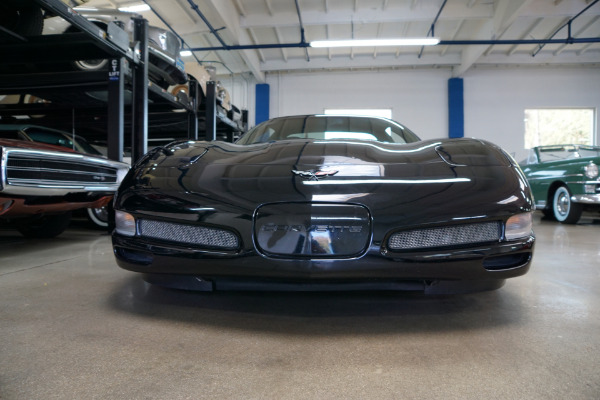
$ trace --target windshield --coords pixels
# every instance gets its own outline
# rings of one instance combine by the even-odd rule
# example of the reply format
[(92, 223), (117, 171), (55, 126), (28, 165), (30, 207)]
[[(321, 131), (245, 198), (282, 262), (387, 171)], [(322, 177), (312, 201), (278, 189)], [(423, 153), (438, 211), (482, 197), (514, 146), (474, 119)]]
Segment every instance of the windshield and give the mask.
[(315, 115), (317, 116), (300, 116), (276, 118), (262, 123), (252, 129), (240, 138), (237, 143), (245, 145), (285, 140), (304, 139), (329, 140), (343, 139), (372, 141), (404, 144), (421, 140), (415, 134), (406, 128), (388, 119), (369, 117), (343, 116)]
[(555, 146), (547, 146), (538, 148), (540, 162), (554, 161), (575, 159), (579, 158), (600, 157), (600, 147), (579, 145), (559, 145)]
[(102, 155), (101, 153), (81, 137), (75, 136), (75, 143), (73, 145), (72, 136), (58, 132), (41, 129), (33, 128), (27, 128), (26, 132), (32, 141), (45, 143), (73, 149), (79, 152), (95, 155)]

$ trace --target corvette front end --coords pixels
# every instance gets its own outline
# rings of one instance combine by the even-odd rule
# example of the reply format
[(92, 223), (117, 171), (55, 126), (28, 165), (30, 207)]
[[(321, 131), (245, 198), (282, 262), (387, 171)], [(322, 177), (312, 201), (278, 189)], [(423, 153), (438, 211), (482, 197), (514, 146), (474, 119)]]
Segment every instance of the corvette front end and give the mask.
[(147, 280), (178, 287), (207, 289), (250, 286), (284, 288), (372, 288), (377, 286), (438, 292), (493, 289), (502, 285), (505, 279), (525, 274), (529, 268), (534, 246), (531, 218), (533, 203), (527, 183), (519, 169), (507, 155), (491, 144), (473, 140), (413, 142), (400, 145), (337, 139), (332, 141), (308, 140), (286, 140), (249, 145), (197, 142), (176, 143), (149, 154), (129, 174), (115, 199), (116, 229), (112, 236), (117, 263), (123, 268), (145, 274)]

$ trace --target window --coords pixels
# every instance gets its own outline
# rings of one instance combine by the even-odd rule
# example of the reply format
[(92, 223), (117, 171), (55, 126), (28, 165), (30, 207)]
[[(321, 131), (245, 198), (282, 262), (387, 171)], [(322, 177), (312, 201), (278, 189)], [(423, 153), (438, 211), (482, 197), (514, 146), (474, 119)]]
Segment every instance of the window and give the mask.
[(346, 139), (353, 140), (365, 140), (401, 144), (419, 141), (418, 137), (408, 129), (394, 122), (375, 117), (359, 117), (332, 115), (322, 115), (314, 116), (302, 116), (282, 117), (263, 122), (243, 135), (236, 143), (245, 145), (295, 139), (328, 140)]
[(590, 108), (582, 109), (525, 109), (525, 148), (530, 148), (543, 145), (574, 144), (594, 145), (594, 109)]

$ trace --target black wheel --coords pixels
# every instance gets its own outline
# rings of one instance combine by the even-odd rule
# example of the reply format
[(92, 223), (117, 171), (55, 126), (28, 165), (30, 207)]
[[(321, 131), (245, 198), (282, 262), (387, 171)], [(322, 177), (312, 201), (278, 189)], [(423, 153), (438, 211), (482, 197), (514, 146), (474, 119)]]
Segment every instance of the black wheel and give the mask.
[(31, 219), (18, 223), (17, 229), (23, 236), (31, 238), (52, 238), (57, 236), (63, 232), (68, 227), (71, 217), (71, 212), (54, 215), (48, 215), (35, 219)]
[(31, 1), (5, 1), (0, 1), (0, 25), (12, 32), (22, 36), (32, 36), (41, 35), (43, 28), (43, 24), (44, 18), (42, 10), (37, 4)]
[(560, 186), (554, 194), (552, 206), (553, 206), (554, 217), (560, 222), (566, 224), (576, 224), (579, 219), (580, 219), (583, 209), (581, 205), (577, 203), (573, 203), (571, 200), (571, 194), (566, 186)]
[(109, 214), (108, 206), (97, 208), (88, 208), (87, 211), (88, 218), (92, 223), (95, 227), (104, 229), (108, 228)]

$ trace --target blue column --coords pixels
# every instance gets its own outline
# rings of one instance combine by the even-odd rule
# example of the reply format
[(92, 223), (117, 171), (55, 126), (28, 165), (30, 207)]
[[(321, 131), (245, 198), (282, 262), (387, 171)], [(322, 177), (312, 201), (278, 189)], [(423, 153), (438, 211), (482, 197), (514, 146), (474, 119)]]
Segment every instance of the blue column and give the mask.
[(255, 125), (265, 121), (269, 119), (270, 94), (269, 90), (270, 88), (269, 84), (256, 84), (255, 103)]
[(452, 78), (448, 80), (448, 114), (449, 118), (448, 125), (449, 129), (448, 132), (449, 138), (459, 138), (464, 137), (464, 99), (463, 78)]

